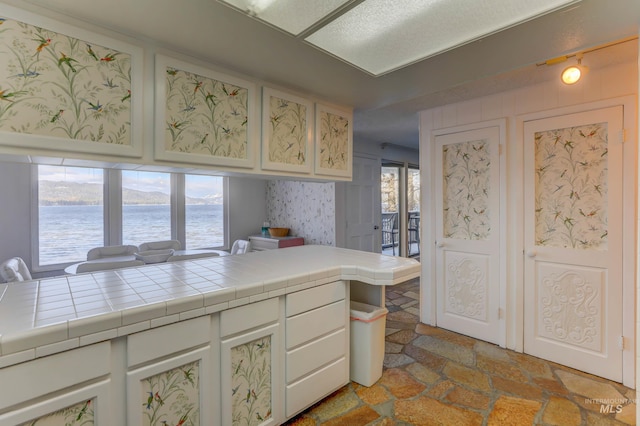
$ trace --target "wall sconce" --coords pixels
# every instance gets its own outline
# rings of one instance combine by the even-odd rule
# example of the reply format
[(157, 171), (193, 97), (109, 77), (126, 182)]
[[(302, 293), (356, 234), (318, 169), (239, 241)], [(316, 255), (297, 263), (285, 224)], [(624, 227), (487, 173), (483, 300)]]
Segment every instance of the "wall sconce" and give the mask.
[(582, 55), (578, 55), (577, 60), (577, 64), (567, 67), (562, 71), (561, 75), (561, 79), (563, 83), (568, 85), (572, 85), (576, 83), (581, 79), (582, 75), (586, 73), (587, 69), (586, 67), (582, 66), (581, 62), (582, 58)]

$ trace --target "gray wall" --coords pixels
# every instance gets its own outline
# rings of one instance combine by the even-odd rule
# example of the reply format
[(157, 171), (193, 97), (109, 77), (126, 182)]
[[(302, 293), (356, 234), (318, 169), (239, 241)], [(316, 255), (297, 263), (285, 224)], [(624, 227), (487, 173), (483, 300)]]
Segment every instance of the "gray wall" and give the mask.
[(31, 262), (31, 254), (30, 245), (31, 237), (30, 214), (30, 199), (31, 195), (30, 184), (30, 166), (26, 164), (0, 162), (0, 261), (16, 256), (22, 257), (29, 266)]

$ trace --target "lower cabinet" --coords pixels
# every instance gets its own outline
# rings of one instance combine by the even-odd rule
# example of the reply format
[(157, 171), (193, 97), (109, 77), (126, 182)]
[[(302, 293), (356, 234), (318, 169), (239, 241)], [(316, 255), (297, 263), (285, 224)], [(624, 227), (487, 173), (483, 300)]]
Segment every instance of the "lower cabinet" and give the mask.
[(338, 281), (188, 320), (178, 322), (55, 354), (0, 369), (0, 425), (110, 425), (114, 424), (141, 425), (220, 425), (265, 426), (278, 425), (349, 382), (348, 284)]
[(127, 425), (203, 425), (214, 424), (212, 419), (211, 402), (215, 397), (212, 388), (211, 337), (210, 317), (201, 317), (196, 319), (180, 322), (129, 336), (127, 348), (127, 361), (129, 368), (127, 375)]
[(16, 404), (19, 408), (0, 414), (0, 425), (111, 425), (110, 408), (110, 392), (111, 382), (108, 376), (110, 365), (110, 344), (106, 342), (89, 346), (0, 369), (0, 381), (3, 385), (0, 389), (0, 412)]
[(348, 354), (349, 342), (347, 286), (344, 280), (286, 295), (286, 385), (285, 396), (286, 406), (285, 413), (287, 418), (291, 417), (335, 390), (349, 383), (349, 363)]
[(280, 317), (279, 299), (275, 298), (221, 312), (220, 324), (221, 346), (221, 409), (223, 425), (278, 425), (282, 423), (282, 388), (280, 363), (281, 357), (280, 331), (282, 324)]

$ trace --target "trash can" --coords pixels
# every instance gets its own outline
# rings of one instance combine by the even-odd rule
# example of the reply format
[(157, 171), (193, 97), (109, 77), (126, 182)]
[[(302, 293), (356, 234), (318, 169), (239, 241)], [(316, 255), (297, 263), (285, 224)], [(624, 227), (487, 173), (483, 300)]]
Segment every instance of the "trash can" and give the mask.
[(388, 311), (386, 308), (353, 301), (350, 301), (350, 379), (364, 386), (370, 387), (382, 376), (382, 372), (385, 349), (385, 322)]

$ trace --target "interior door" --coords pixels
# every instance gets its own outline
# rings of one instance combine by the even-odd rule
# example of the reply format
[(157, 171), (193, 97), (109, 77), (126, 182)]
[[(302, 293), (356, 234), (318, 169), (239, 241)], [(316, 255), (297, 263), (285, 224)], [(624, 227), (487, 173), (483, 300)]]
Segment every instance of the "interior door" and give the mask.
[(501, 129), (498, 125), (477, 129), (435, 136), (436, 154), (435, 162), (437, 194), (443, 194), (436, 199), (436, 259), (437, 301), (436, 318), (438, 326), (493, 343), (500, 343), (500, 211), (500, 145)]
[(623, 146), (618, 137), (623, 127), (623, 106), (614, 107), (524, 122), (525, 183), (524, 194), (525, 236), (524, 349), (527, 353), (616, 381), (622, 381), (622, 351), (618, 343), (622, 335), (622, 208)]
[(346, 244), (348, 248), (372, 252), (380, 252), (381, 243), (380, 218), (380, 160), (364, 157), (354, 156), (353, 167), (353, 177), (351, 182), (347, 184), (346, 193), (347, 239)]

